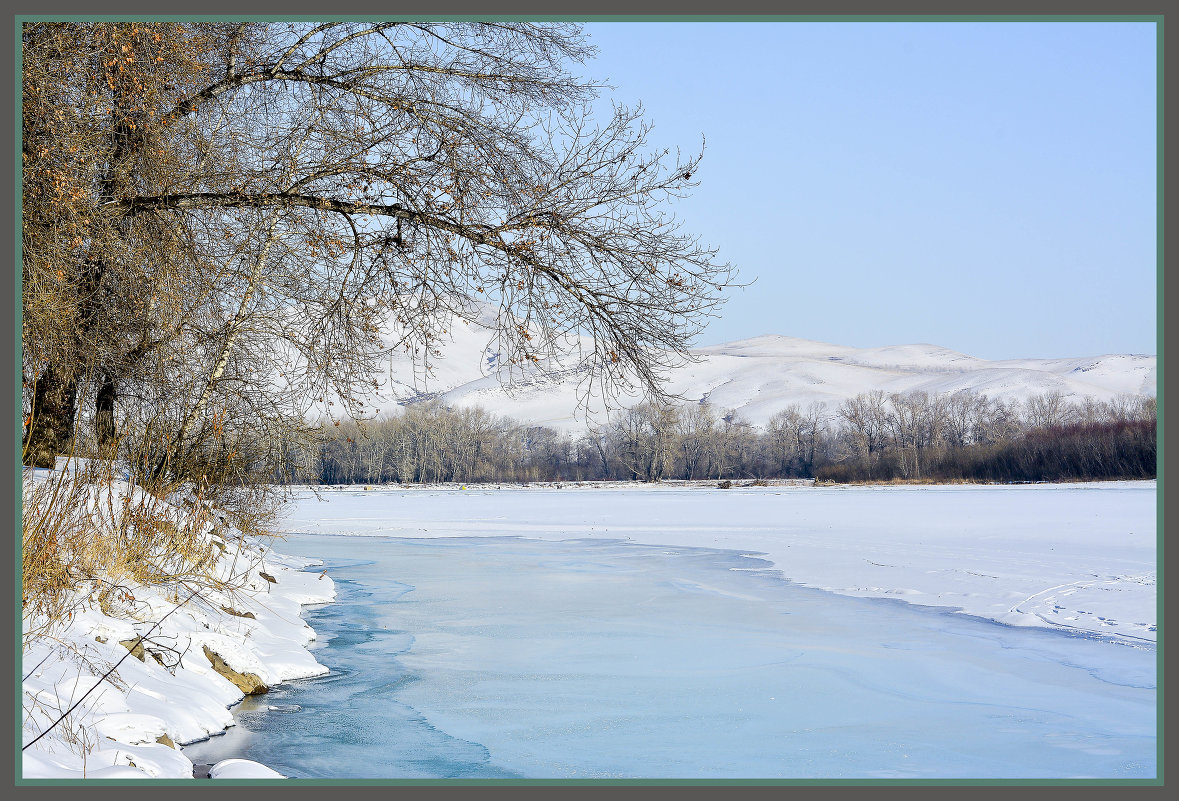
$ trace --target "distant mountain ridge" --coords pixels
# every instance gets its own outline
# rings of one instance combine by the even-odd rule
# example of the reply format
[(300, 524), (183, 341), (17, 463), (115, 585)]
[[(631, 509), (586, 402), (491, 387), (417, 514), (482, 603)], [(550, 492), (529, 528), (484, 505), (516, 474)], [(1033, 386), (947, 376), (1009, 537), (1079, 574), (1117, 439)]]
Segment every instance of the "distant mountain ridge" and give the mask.
[[(697, 360), (672, 371), (666, 389), (689, 403), (708, 402), (721, 414), (731, 409), (748, 422), (762, 426), (776, 411), (793, 404), (804, 407), (817, 400), (833, 411), (844, 399), (869, 391), (947, 393), (968, 390), (1005, 400), (1018, 400), (1055, 390), (1076, 401), (1088, 396), (1104, 402), (1120, 394), (1156, 395), (1156, 356), (1119, 354), (1074, 358), (985, 360), (930, 344), (856, 348), (779, 335), (767, 335), (692, 350)], [(574, 432), (586, 426), (587, 410), (579, 407), (578, 386), (582, 375), (570, 369), (552, 376), (534, 369), (508, 388), (495, 371), (500, 355), (487, 347), (491, 331), (479, 325), (460, 325), (451, 330), (450, 341), (442, 343), (429, 375), (415, 374), (412, 358), (404, 354), (391, 358), (386, 386), (369, 398), (381, 409), (435, 398), (452, 407), (480, 406), (490, 412)], [(591, 422), (604, 423), (605, 415), (601, 399), (591, 399), (588, 417)], [(638, 395), (623, 395), (615, 403), (624, 406), (642, 401)]]

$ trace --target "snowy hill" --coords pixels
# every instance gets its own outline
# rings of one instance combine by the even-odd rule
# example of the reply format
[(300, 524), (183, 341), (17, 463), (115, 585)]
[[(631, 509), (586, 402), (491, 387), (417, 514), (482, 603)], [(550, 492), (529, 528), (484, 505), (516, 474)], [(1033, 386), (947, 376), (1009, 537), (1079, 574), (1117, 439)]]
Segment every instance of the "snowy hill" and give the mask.
[[(689, 402), (709, 402), (719, 411), (733, 410), (753, 424), (763, 425), (773, 413), (791, 404), (826, 403), (832, 410), (844, 399), (868, 391), (947, 393), (969, 390), (1006, 400), (1018, 400), (1055, 390), (1076, 401), (1088, 396), (1103, 402), (1123, 393), (1155, 395), (1157, 357), (1142, 355), (1106, 355), (1083, 358), (984, 360), (930, 344), (858, 348), (777, 335), (767, 335), (692, 351), (697, 360), (679, 368), (670, 375), (667, 390)], [(450, 332), (428, 374), (415, 367), (411, 354), (398, 354), (389, 361), (388, 382), (371, 398), (375, 407), (394, 412), (394, 406), (434, 398), (454, 407), (480, 406), (490, 412), (565, 430), (583, 430), (588, 417), (578, 404), (581, 373), (572, 369), (559, 370), (555, 376), (531, 370), (508, 386), (488, 327), (460, 323)], [(603, 404), (596, 398), (589, 405), (591, 422), (604, 422)], [(638, 395), (624, 395), (617, 401), (625, 406), (642, 400)]]

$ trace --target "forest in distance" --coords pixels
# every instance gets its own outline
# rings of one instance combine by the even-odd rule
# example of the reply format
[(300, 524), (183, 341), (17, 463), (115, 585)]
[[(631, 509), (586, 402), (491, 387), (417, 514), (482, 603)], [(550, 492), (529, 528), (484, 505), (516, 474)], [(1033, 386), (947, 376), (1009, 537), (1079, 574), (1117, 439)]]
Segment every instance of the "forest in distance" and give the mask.
[(835, 482), (884, 481), (950, 481), (1013, 482), (1148, 479), (1156, 477), (1156, 398), (1123, 394), (1104, 402), (1089, 397), (1074, 403), (1057, 391), (1035, 395), (1022, 402), (998, 400), (971, 391), (939, 396), (921, 392), (890, 395), (878, 390), (848, 398), (833, 409), (820, 403), (787, 406), (772, 416), (765, 426), (754, 426), (733, 412), (720, 412), (706, 404), (644, 404), (611, 413), (605, 423), (579, 436), (490, 414), (479, 407), (450, 408), (434, 402), (409, 405), (401, 415), (366, 421), (338, 421), (322, 426), (317, 443), (287, 447), (283, 475), (287, 481), (327, 484), (356, 484), (465, 482), (727, 480), (806, 478)]

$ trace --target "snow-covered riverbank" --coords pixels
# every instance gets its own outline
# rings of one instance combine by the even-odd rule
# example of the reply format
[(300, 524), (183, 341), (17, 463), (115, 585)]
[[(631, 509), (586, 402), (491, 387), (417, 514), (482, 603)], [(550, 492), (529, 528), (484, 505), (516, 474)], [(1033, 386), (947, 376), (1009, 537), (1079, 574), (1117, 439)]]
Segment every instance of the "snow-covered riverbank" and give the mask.
[[(186, 602), (187, 585), (165, 588), (125, 583), (115, 599), (104, 603), (80, 593), (66, 624), (26, 642), (22, 660), (23, 779), (134, 778), (192, 778), (193, 764), (178, 746), (222, 733), (234, 721), (229, 709), (245, 695), (226, 675), (240, 674), (242, 681), (268, 685), (327, 673), (305, 647), (316, 635), (300, 617), (301, 605), (328, 602), (336, 595), (330, 577), (301, 570), (315, 561), (279, 555), (262, 541), (224, 540), (216, 569), (239, 588), (225, 592), (206, 587)], [(273, 777), (279, 775), (261, 765), (229, 761), (214, 768), (212, 778)], [(116, 502), (137, 492), (118, 480), (109, 489)], [(25, 619), (26, 632), (41, 621)], [(52, 724), (73, 708), (60, 723)]]
[(612, 486), (564, 484), (558, 487), (351, 487), (301, 491), (287, 510), (283, 526), (288, 531), (338, 535), (414, 537), (515, 536), (554, 540), (584, 538), (629, 540), (645, 544), (732, 549), (765, 556), (789, 581), (857, 597), (899, 598), (911, 603), (948, 607), (1005, 624), (1070, 629), (1151, 642), (1156, 640), (1156, 481), (1129, 481), (1073, 484), (813, 487), (809, 486), (732, 487), (616, 484)]

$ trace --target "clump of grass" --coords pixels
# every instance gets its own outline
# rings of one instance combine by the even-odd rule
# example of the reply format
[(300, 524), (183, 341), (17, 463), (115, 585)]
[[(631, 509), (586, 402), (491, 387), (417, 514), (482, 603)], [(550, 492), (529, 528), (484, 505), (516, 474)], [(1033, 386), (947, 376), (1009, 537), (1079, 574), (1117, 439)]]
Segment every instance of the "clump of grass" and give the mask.
[(113, 561), (112, 544), (108, 538), (97, 536), (90, 514), (93, 486), (88, 480), (93, 478), (78, 472), (64, 472), (24, 484), (22, 518), (22, 610), (24, 618), (50, 625), (72, 617), (77, 600), (74, 590), (86, 579), (97, 575)]
[(217, 559), (229, 549), (229, 543), (248, 534), (264, 536), (278, 506), (263, 488), (210, 488), (190, 483), (156, 484), (149, 489), (122, 479), (109, 460), (74, 461), (69, 470), (59, 470), (25, 483), (22, 524), (22, 604), (26, 641), (71, 620), (80, 604), (98, 602), (104, 613), (120, 617), (142, 617), (134, 599), (134, 586), (151, 586), (165, 597), (189, 596), (194, 588), (232, 593), (244, 582), (245, 570), (220, 571)]
[(172, 585), (184, 578), (206, 577), (218, 552), (205, 532), (208, 527), (207, 512), (202, 508), (180, 520), (171, 507), (159, 498), (146, 492), (124, 495), (116, 500), (114, 493), (106, 493), (99, 517), (111, 540), (113, 561), (106, 571), (116, 579), (128, 578), (142, 585)]

